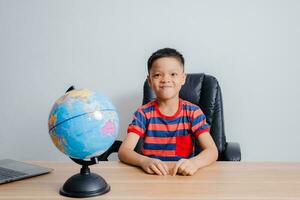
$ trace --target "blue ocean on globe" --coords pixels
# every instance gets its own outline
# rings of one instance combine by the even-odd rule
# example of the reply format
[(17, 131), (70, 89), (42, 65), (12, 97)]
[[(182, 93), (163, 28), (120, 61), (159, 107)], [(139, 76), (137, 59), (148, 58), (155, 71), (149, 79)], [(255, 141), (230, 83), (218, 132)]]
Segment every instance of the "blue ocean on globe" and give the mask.
[(99, 155), (106, 151), (113, 143), (118, 135), (119, 123), (118, 115), (116, 109), (106, 96), (100, 93), (86, 89), (80, 90), (71, 90), (57, 100), (51, 110), (48, 121), (49, 134), (55, 146), (63, 153), (70, 157), (78, 159), (88, 159)]

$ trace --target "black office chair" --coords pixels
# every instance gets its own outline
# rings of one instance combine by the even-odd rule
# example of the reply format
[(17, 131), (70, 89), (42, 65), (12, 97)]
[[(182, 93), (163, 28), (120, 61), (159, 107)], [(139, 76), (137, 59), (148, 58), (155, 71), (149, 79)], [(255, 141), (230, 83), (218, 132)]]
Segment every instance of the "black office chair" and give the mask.
[[(219, 161), (241, 161), (241, 154), (240, 147), (239, 143), (228, 142), (226, 141), (224, 125), (222, 100), (221, 91), (219, 84), (215, 77), (201, 73), (195, 74), (187, 74), (186, 83), (182, 88), (180, 92), (180, 98), (181, 98), (197, 105), (201, 108), (205, 115), (207, 120), (211, 127), (210, 132), (217, 146), (219, 155), (218, 158)], [(147, 103), (157, 97), (151, 88), (146, 80), (144, 84), (143, 97), (143, 104)], [(121, 144), (121, 141), (117, 141), (103, 154), (102, 154), (99, 160), (107, 160), (108, 156), (112, 153), (117, 152)], [(201, 151), (200, 145), (196, 139), (194, 139), (195, 151), (196, 154)], [(135, 151), (140, 152), (141, 146), (143, 143), (143, 139), (141, 138), (136, 146)]]
[[(241, 154), (240, 147), (239, 143), (228, 142), (226, 141), (224, 125), (223, 109), (221, 91), (219, 84), (215, 77), (201, 73), (195, 74), (187, 74), (186, 81), (180, 92), (180, 98), (181, 98), (199, 106), (202, 110), (206, 116), (207, 120), (211, 127), (210, 132), (215, 142), (218, 149), (219, 154), (218, 159), (220, 161), (241, 161)], [(147, 103), (155, 98), (156, 98), (155, 94), (146, 80), (144, 84), (143, 104)], [(201, 150), (197, 140), (194, 137), (194, 141), (196, 154), (200, 152)], [(142, 145), (142, 141), (139, 141), (139, 146)], [(138, 147), (136, 150), (140, 149)]]

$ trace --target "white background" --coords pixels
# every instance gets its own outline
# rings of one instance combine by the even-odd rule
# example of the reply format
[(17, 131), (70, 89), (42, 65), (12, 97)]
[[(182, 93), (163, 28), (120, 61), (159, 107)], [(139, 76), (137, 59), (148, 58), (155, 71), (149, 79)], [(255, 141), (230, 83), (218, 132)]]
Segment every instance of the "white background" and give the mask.
[(300, 61), (299, 57), (300, 47), (300, 1), (293, 0), (271, 1), (261, 0), (245, 1), (233, 0), (221, 1), (188, 1), (164, 0), (151, 1), (133, 0), (129, 1), (119, 0), (95, 1), (28, 0), (24, 1), (0, 0), (0, 158), (11, 158), (25, 160), (63, 160), (68, 158), (56, 149), (49, 138), (47, 125), (48, 115), (53, 104), (65, 91), (72, 84), (79, 88), (89, 88), (106, 94), (117, 107), (121, 121), (119, 139), (125, 138), (127, 125), (131, 120), (132, 114), (142, 101), (142, 86), (147, 74), (146, 62), (151, 53), (159, 48), (168, 47), (177, 48), (186, 58), (186, 73), (202, 72), (216, 76), (222, 88), (224, 105), (225, 125), (227, 140), (241, 143), (242, 159), (249, 161), (300, 161), (299, 136), (300, 91), (299, 86)]

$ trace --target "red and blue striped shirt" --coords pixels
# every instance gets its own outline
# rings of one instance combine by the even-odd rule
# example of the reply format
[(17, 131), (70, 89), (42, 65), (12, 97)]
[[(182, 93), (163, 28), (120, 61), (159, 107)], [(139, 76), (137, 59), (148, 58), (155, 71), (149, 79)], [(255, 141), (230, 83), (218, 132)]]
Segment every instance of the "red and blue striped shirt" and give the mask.
[(142, 150), (143, 155), (159, 159), (165, 161), (176, 161), (182, 158), (190, 158), (193, 154), (194, 146), (192, 140), (192, 134), (197, 138), (201, 134), (205, 132), (209, 132), (210, 126), (206, 123), (206, 118), (201, 109), (196, 105), (184, 100), (180, 99), (178, 110), (173, 116), (167, 116), (160, 112), (157, 101), (154, 100), (140, 107), (134, 114), (133, 121), (129, 124), (127, 132), (131, 132), (145, 138)]

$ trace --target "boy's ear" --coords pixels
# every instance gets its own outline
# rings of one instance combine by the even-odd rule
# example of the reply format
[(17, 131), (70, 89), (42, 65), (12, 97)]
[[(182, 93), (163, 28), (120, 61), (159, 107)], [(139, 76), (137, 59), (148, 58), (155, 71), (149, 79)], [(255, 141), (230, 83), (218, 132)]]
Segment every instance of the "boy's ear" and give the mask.
[(150, 77), (151, 76), (147, 75), (147, 81), (150, 87), (151, 87), (151, 82)]
[(183, 78), (182, 83), (182, 87), (185, 83), (186, 79), (186, 73), (183, 73), (183, 75), (182, 80)]

